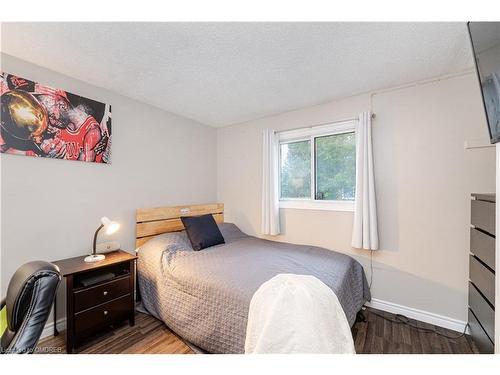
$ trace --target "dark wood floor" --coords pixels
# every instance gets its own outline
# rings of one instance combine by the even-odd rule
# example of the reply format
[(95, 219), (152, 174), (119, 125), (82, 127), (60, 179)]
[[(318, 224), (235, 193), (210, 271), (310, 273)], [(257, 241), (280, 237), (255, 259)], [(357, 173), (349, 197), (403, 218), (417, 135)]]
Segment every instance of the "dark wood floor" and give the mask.
[(409, 322), (418, 327), (432, 330), (432, 332), (422, 332), (407, 325), (394, 323), (384, 319), (376, 314), (378, 314), (390, 319), (394, 319), (394, 314), (372, 309), (368, 309), (363, 312), (366, 318), (366, 322), (357, 322), (352, 329), (357, 354), (473, 354), (478, 352), (470, 336), (463, 336), (457, 339), (452, 339), (446, 338), (437, 334), (438, 332), (451, 337), (458, 337), (460, 333), (411, 319)]
[[(102, 334), (80, 348), (76, 353), (98, 354), (189, 354), (193, 352), (181, 339), (166, 327), (164, 323), (148, 315), (137, 312), (135, 326), (131, 327), (126, 323), (110, 332)], [(56, 337), (51, 336), (39, 342), (40, 353), (65, 353), (65, 332), (63, 331)]]
[[(420, 332), (406, 325), (398, 324), (385, 320), (372, 312), (380, 314), (388, 318), (395, 318), (392, 314), (375, 310), (367, 309), (364, 313), (367, 322), (357, 322), (352, 330), (357, 353), (399, 354), (469, 354), (477, 351), (469, 336), (462, 337), (456, 340), (445, 338), (436, 334), (437, 331), (455, 337), (460, 333), (413, 320), (409, 321), (419, 327), (431, 329), (432, 333)], [(135, 327), (130, 327), (126, 324), (96, 338), (80, 349), (78, 353), (101, 354), (125, 353), (130, 354), (154, 353), (175, 354), (187, 354), (193, 352), (184, 342), (161, 322), (150, 316), (137, 312)], [(39, 343), (40, 352), (65, 353), (64, 340), (64, 331), (59, 336), (46, 338)]]

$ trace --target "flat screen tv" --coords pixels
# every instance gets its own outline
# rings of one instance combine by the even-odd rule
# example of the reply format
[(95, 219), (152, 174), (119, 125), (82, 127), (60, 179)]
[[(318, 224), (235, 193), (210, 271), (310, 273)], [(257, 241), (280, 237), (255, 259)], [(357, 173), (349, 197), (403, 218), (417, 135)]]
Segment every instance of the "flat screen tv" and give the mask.
[(485, 109), (491, 143), (496, 143), (500, 141), (500, 22), (469, 22), (468, 27), (474, 58), (475, 65), (480, 85), (484, 108)]

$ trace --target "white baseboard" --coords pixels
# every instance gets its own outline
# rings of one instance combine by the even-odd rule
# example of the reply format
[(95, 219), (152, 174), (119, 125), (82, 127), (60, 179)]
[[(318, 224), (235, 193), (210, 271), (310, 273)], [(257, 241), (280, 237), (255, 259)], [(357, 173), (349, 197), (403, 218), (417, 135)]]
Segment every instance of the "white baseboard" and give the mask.
[[(44, 328), (40, 337), (40, 340), (49, 336), (52, 336), (54, 332), (53, 329), (54, 329), (54, 325), (53, 321), (49, 321), (51, 322), (47, 322)], [(57, 328), (59, 332), (66, 329), (66, 318), (62, 318), (57, 321)]]
[[(371, 302), (367, 302), (365, 305), (372, 308), (381, 310), (395, 314), (401, 314), (407, 317), (427, 323), (459, 332), (463, 332), (467, 322), (444, 316), (410, 307), (405, 306), (390, 302), (372, 298)], [(468, 328), (466, 333), (469, 333)]]

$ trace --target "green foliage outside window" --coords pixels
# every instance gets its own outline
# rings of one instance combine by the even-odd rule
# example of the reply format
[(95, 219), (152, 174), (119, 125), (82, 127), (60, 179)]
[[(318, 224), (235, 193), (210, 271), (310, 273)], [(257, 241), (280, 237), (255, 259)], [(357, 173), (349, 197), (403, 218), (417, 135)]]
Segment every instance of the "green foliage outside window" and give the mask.
[(283, 144), (280, 146), (281, 182), (281, 198), (310, 198), (311, 194), (311, 156), (310, 141), (302, 141)]
[[(355, 144), (355, 133), (344, 133), (340, 134), (318, 137), (314, 139), (315, 175), (315, 200), (354, 200), (355, 192), (355, 165), (356, 161)], [(280, 144), (280, 180), (281, 198), (311, 198), (311, 144), (309, 140)]]
[(354, 133), (347, 133), (343, 134), (315, 138), (316, 166), (316, 199), (325, 200), (354, 200), (355, 190), (355, 137)]

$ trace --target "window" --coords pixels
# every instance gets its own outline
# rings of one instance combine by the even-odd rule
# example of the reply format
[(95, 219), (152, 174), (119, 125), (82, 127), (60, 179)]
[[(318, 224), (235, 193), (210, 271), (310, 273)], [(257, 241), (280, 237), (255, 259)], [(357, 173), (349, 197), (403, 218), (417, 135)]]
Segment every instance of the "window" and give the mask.
[(281, 198), (310, 198), (311, 194), (311, 144), (309, 140), (294, 142), (280, 144), (280, 174), (281, 172), (280, 186)]
[(354, 128), (356, 124), (352, 121), (324, 126), (283, 132), (279, 136), (280, 207), (287, 208), (302, 208), (338, 210), (345, 210), (350, 211), (354, 209), (356, 170), (356, 149)]

